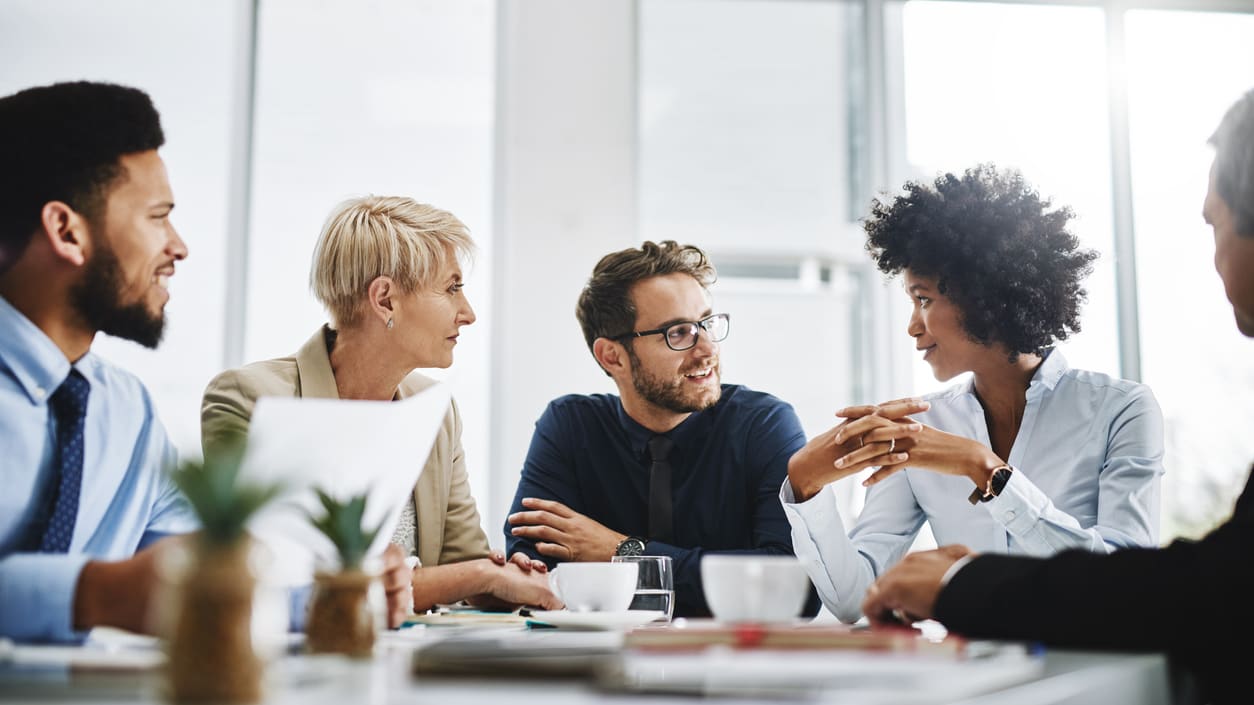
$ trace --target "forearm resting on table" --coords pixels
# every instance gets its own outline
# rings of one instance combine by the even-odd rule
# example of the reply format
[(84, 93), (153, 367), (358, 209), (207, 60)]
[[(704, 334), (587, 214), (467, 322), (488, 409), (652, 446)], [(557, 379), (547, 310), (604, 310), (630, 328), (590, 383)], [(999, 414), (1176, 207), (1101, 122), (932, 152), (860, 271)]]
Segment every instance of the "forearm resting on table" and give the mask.
[(491, 577), (489, 573), (491, 562), (487, 559), (477, 559), (464, 562), (416, 568), (413, 575), (413, 593), (414, 611), (420, 613), (430, 609), (439, 604), (450, 604), (475, 596), (489, 593), (491, 588)]
[(141, 554), (130, 559), (112, 562), (90, 561), (82, 569), (75, 590), (73, 610), (73, 623), (76, 630), (85, 631), (98, 626), (111, 626), (139, 633), (149, 633), (148, 610), (155, 577), (151, 569), (152, 557)]

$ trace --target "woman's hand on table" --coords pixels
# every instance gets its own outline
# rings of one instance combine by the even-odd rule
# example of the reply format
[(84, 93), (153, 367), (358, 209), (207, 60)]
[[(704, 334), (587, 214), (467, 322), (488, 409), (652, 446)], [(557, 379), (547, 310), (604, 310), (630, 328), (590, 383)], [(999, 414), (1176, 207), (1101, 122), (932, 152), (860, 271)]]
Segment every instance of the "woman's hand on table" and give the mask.
[(406, 563), (403, 550), (395, 544), (389, 544), (383, 555), (383, 566), (381, 578), (386, 596), (387, 605), (388, 627), (393, 629), (401, 626), (410, 613), (411, 607), (411, 586), (413, 571)]
[(525, 569), (512, 559), (503, 565), (491, 562), (482, 566), (483, 585), (481, 595), (471, 601), (478, 605), (511, 608), (518, 606), (533, 606), (548, 610), (561, 609), (564, 605), (549, 589), (547, 570)]
[(504, 552), (498, 549), (492, 549), (489, 554), (489, 557), (493, 563), (499, 566), (503, 566), (509, 563), (516, 565), (525, 573), (529, 573), (533, 571), (544, 573), (548, 571), (547, 565), (543, 561), (532, 558), (524, 552), (515, 552), (507, 561)]

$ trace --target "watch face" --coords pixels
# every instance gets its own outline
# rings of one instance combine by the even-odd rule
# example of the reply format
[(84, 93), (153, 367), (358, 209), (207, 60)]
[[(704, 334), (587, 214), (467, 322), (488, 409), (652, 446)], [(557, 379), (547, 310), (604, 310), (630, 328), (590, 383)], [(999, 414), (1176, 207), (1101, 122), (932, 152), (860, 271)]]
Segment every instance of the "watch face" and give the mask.
[(991, 478), (990, 486), (991, 492), (995, 497), (1000, 494), (1009, 480), (1012, 472), (1012, 468), (1005, 466), (995, 470)]
[(621, 542), (617, 548), (616, 555), (621, 556), (636, 556), (643, 555), (645, 548), (645, 544), (642, 539), (635, 537), (629, 537)]

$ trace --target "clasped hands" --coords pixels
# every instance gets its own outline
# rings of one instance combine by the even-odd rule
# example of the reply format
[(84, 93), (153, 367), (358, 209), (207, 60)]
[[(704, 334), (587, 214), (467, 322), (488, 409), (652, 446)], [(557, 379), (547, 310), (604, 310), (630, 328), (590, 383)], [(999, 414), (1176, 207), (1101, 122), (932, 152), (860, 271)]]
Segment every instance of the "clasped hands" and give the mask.
[(913, 397), (877, 404), (846, 407), (836, 412), (836, 416), (845, 420), (835, 427), (813, 438), (789, 460), (788, 477), (797, 502), (811, 499), (826, 485), (870, 467), (879, 467), (862, 484), (868, 488), (908, 465), (942, 473), (969, 477), (980, 487), (986, 486), (990, 472), (1002, 462), (989, 448), (973, 440), (941, 431), (913, 420), (909, 415), (929, 410), (930, 403)]

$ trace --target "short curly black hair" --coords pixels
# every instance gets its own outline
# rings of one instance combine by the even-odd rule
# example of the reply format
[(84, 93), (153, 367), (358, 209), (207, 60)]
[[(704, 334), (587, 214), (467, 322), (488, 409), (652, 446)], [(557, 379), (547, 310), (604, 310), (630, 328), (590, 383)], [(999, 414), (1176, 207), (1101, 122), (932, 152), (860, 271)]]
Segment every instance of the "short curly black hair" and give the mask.
[(148, 95), (139, 89), (112, 84), (80, 81), (31, 88), (0, 98), (0, 153), (4, 159), (4, 168), (0, 170), (0, 274), (21, 256), (39, 226), (42, 207), (49, 201), (62, 201), (92, 221), (103, 217), (109, 192), (128, 175), (119, 160), (124, 155), (158, 149), (165, 143), (159, 115)]
[(1055, 209), (1014, 170), (1000, 170), (991, 164), (981, 164), (958, 176), (948, 172), (929, 185), (912, 181), (904, 185), (905, 194), (890, 200), (875, 199), (863, 226), (867, 234), (866, 248), (882, 272), (893, 277), (908, 268), (914, 275), (937, 279), (937, 288), (959, 308), (963, 328), (972, 340), (984, 345), (1004, 344), (1013, 363), (1020, 354), (1038, 354), (1080, 330), (1080, 309), (1087, 296), (1081, 282), (1091, 271), (1097, 252), (1079, 247), (1079, 239), (1067, 229), (1074, 212), (1065, 207)]

